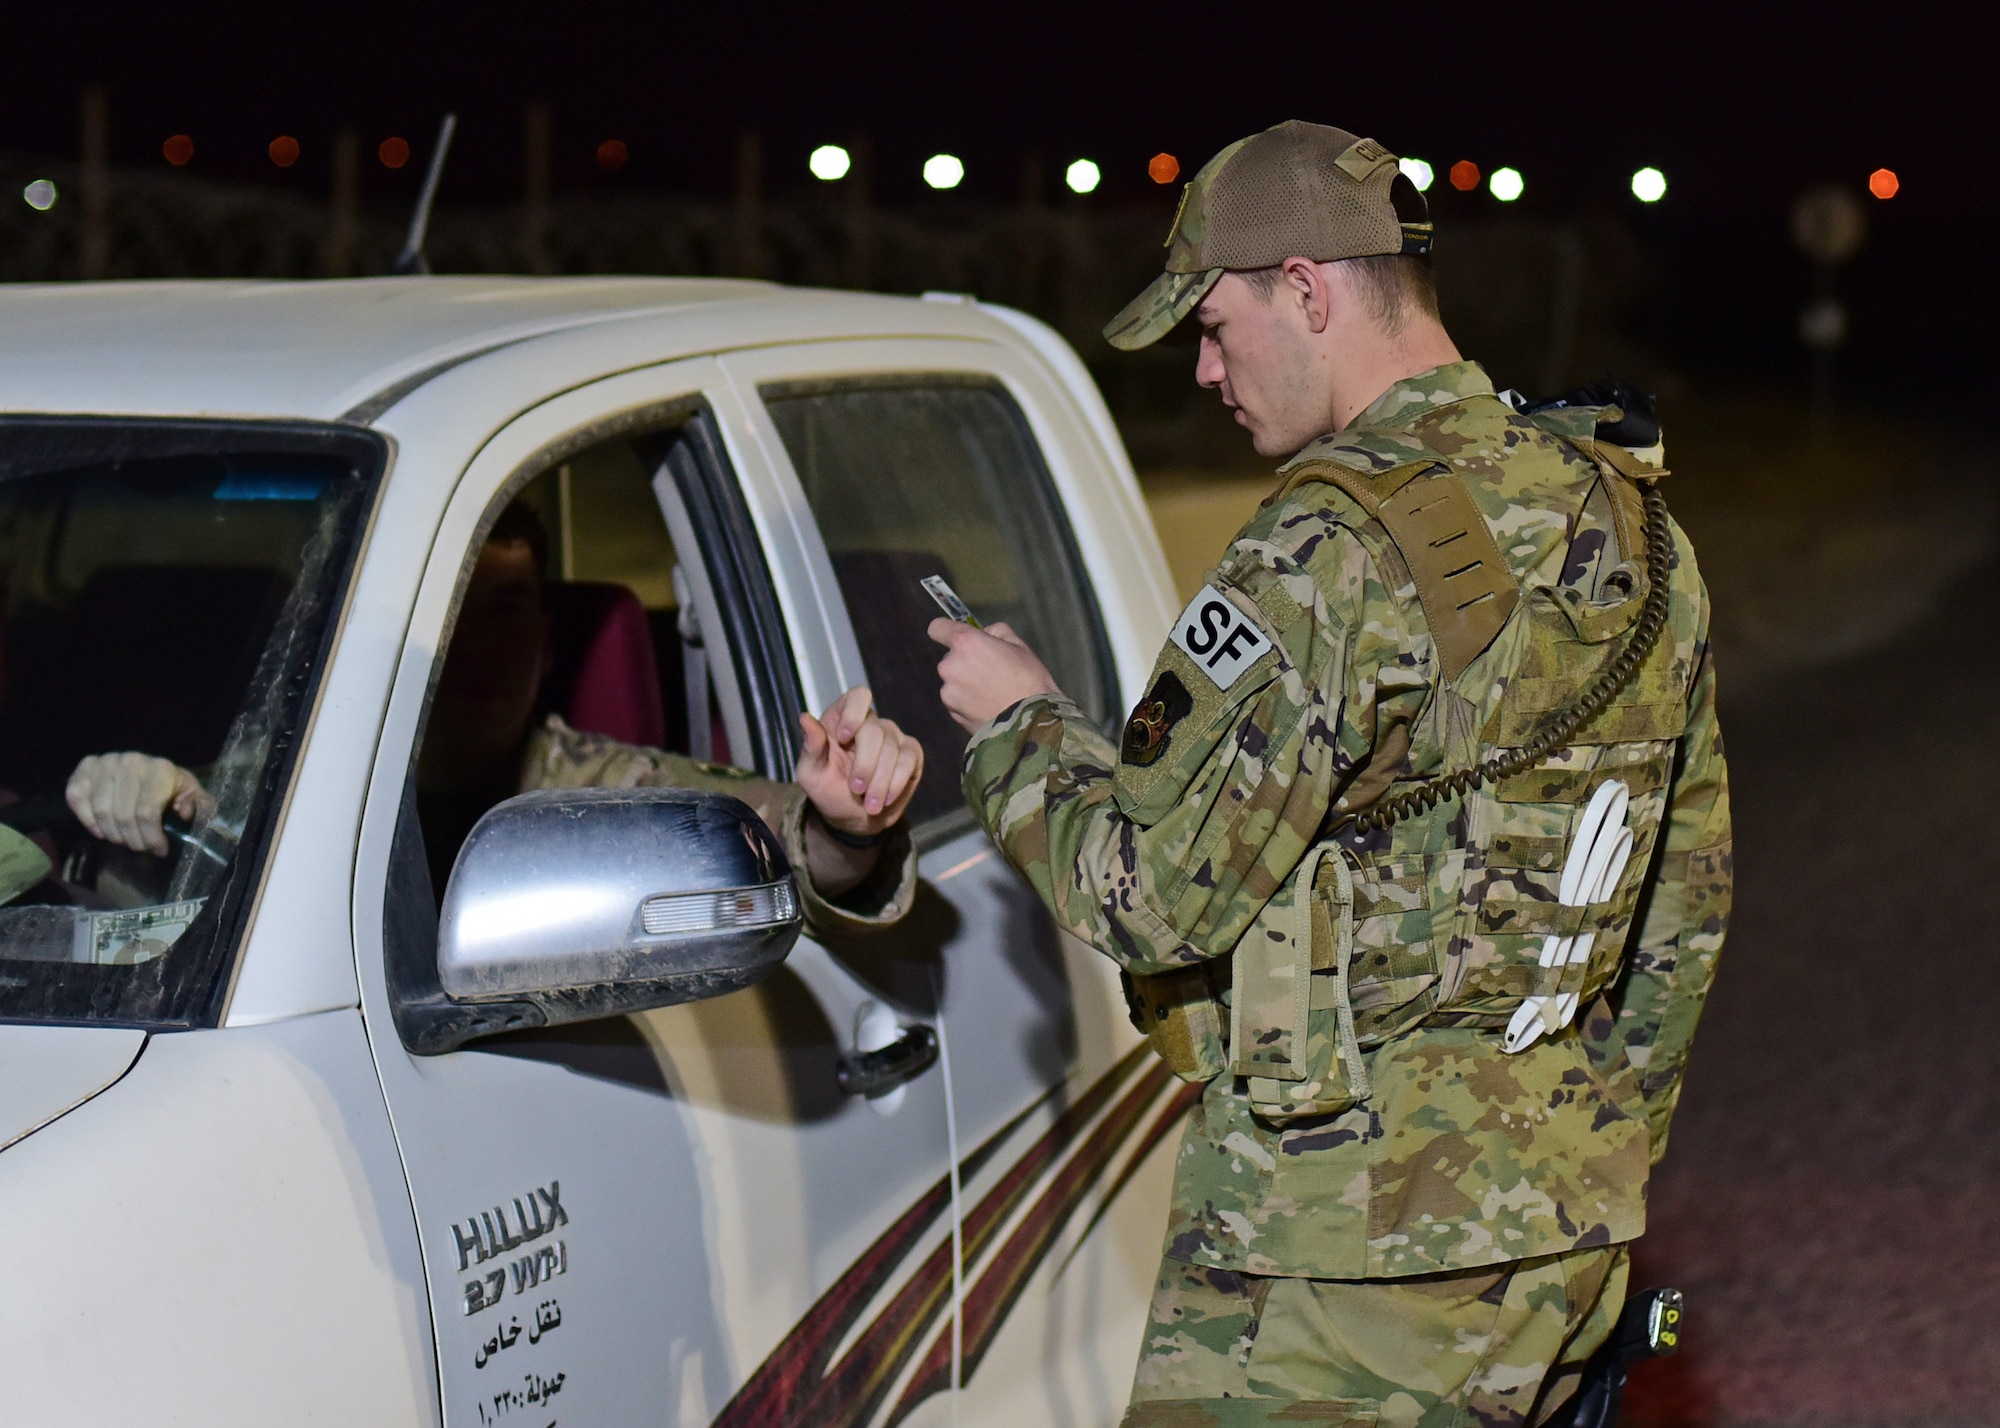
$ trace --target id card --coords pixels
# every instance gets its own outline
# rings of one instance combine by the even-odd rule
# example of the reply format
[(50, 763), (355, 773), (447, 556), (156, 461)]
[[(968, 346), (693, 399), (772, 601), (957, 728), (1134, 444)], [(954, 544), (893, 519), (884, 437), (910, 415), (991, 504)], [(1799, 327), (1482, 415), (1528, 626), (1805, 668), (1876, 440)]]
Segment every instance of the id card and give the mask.
[(920, 583), (942, 611), (947, 618), (968, 624), (975, 628), (983, 628), (982, 624), (946, 580), (940, 574), (922, 578)]

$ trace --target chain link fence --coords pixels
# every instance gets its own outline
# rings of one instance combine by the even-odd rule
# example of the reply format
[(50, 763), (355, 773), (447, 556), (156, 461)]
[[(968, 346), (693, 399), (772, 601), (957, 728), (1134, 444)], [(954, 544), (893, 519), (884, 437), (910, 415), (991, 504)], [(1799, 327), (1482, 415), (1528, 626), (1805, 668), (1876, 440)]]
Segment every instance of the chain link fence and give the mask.
[[(1215, 402), (1193, 389), (1193, 343), (1183, 334), (1145, 353), (1115, 354), (1099, 337), (1101, 325), (1159, 271), (1165, 212), (1151, 207), (1002, 204), (953, 197), (912, 209), (882, 209), (830, 188), (822, 193), (748, 202), (653, 194), (565, 196), (542, 205), (443, 206), (431, 218), (426, 255), (438, 273), (752, 275), (790, 284), (900, 292), (959, 291), (1029, 311), (1054, 326), (1090, 363), (1141, 467), (1205, 467), (1241, 462), (1245, 443)], [(92, 182), (78, 167), (0, 155), (0, 281), (64, 281), (82, 278), (88, 260), (108, 279), (211, 278), (299, 279), (389, 273), (403, 242), (409, 214), (378, 208), (346, 210), (287, 191), (175, 173), (114, 170)], [(1444, 315), (1464, 351), (1483, 360), (1500, 384), (1547, 392), (1611, 371), (1655, 386), (1673, 379), (1621, 332), (1652, 280), (1643, 250), (1618, 221), (1588, 217), (1568, 224), (1506, 219), (1450, 227), (1439, 236), (1437, 268)], [(39, 211), (21, 197), (36, 178), (54, 182), (56, 203)]]

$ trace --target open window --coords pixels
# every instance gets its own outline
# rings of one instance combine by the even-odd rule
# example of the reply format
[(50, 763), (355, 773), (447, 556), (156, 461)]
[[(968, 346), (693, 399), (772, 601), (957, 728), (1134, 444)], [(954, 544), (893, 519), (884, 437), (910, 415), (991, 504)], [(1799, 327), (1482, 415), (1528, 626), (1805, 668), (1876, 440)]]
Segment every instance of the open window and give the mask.
[(943, 575), (984, 622), (1007, 621), (1037, 650), (1061, 686), (1102, 726), (1113, 714), (1112, 664), (1093, 594), (1065, 512), (1027, 421), (1007, 388), (991, 377), (926, 372), (771, 384), (760, 389), (827, 547), (879, 709), (924, 743), (927, 769), (909, 815), (920, 844), (929, 847), (970, 826), (958, 783), (966, 738), (938, 701), (938, 650), (924, 632), (939, 610), (919, 584), (925, 576)]
[(567, 729), (787, 779), (793, 768), (799, 687), (791, 650), (755, 534), (705, 409), (685, 409), (636, 427), (621, 418), (540, 454), (496, 495), (465, 558), (444, 651), (433, 677), (393, 848), (386, 924), (391, 997), (406, 1044), (419, 1051), (464, 1041), (469, 1017), (481, 1023), (471, 1034), (536, 1024), (531, 1009), (510, 1004), (455, 1006), (440, 991), (435, 964), (436, 910), (459, 846), (487, 809), (526, 788), (524, 755), (549, 729)]

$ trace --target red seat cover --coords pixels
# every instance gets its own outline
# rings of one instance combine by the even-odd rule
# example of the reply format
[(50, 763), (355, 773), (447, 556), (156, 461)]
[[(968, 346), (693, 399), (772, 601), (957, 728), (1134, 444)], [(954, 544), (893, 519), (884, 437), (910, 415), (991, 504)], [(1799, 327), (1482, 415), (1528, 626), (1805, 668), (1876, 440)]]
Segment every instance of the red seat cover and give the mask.
[(545, 701), (574, 728), (637, 745), (660, 747), (666, 743), (666, 728), (656, 654), (646, 612), (635, 595), (623, 585), (595, 582), (573, 582), (549, 587), (554, 657)]

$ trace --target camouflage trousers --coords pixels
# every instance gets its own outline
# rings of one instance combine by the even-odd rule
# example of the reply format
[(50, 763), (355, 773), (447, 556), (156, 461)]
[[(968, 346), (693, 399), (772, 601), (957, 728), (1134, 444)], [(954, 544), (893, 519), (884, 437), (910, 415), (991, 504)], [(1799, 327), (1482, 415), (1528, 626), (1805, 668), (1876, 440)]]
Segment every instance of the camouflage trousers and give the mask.
[(1574, 1393), (1583, 1363), (1609, 1336), (1624, 1301), (1629, 1273), (1626, 1246), (1568, 1251), (1479, 1270), (1366, 1282), (1249, 1275), (1166, 1259), (1162, 1266), (1124, 1428), (1239, 1428), (1269, 1424), (1379, 1425), (1386, 1428), (1509, 1428), (1541, 1422)]

